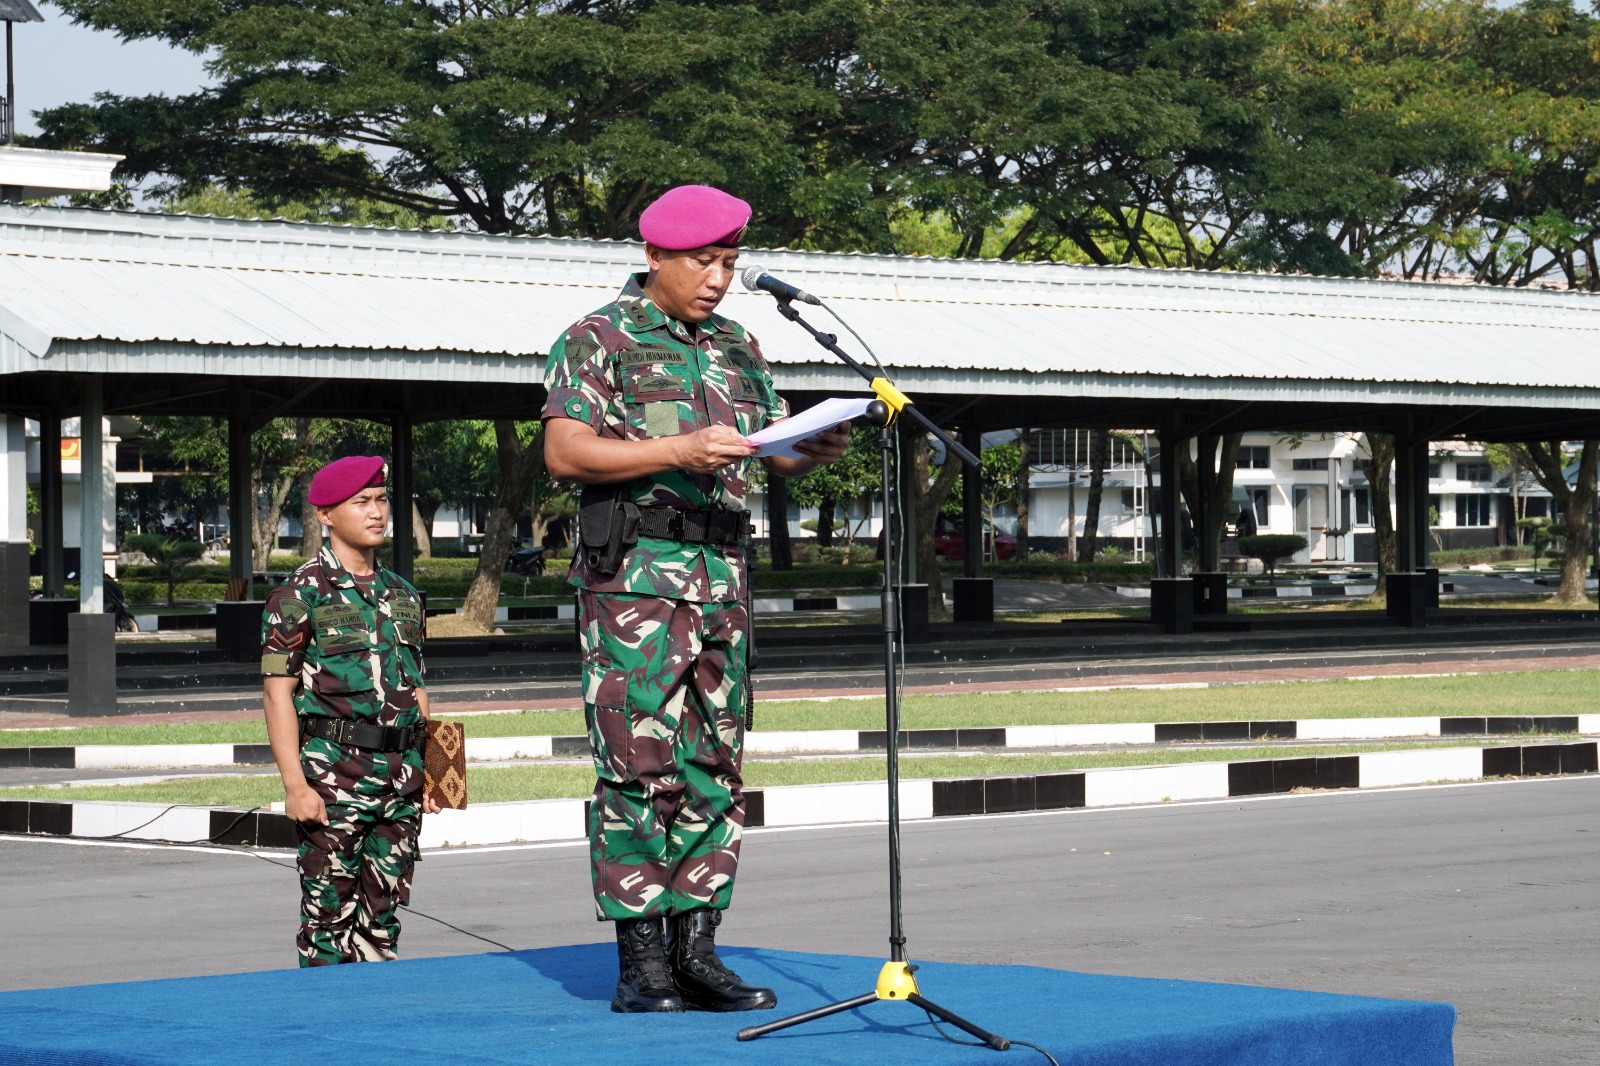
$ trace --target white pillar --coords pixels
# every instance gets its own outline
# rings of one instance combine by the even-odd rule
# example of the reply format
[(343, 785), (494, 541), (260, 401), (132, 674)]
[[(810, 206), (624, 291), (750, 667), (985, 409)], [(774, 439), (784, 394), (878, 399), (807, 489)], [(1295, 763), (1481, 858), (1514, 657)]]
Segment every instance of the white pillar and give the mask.
[(104, 522), (106, 517), (103, 433), (103, 391), (101, 379), (96, 375), (83, 380), (80, 422), (81, 473), (80, 490), (80, 614), (102, 614)]
[(25, 421), (21, 416), (0, 414), (0, 543), (27, 542), (26, 515), (26, 448)]
[(24, 645), (28, 643), (30, 618), (28, 575), (29, 555), (26, 522), (26, 503), (27, 443), (24, 420), (21, 416), (0, 414), (0, 645)]

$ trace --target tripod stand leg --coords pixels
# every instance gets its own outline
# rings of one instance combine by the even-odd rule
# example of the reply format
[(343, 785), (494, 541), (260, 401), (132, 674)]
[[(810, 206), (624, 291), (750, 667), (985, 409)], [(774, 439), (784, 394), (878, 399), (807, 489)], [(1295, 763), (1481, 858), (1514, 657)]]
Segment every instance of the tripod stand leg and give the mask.
[(738, 1030), (737, 1037), (738, 1041), (750, 1041), (771, 1032), (825, 1017), (848, 1010), (860, 1007), (878, 1000), (876, 993), (869, 993), (864, 995), (818, 1008), (775, 1021)]
[(1004, 1038), (986, 1031), (916, 993), (908, 995), (906, 1001), (931, 1013), (971, 1035), (997, 1051), (1004, 1051), (1010, 1049), (1011, 1043)]

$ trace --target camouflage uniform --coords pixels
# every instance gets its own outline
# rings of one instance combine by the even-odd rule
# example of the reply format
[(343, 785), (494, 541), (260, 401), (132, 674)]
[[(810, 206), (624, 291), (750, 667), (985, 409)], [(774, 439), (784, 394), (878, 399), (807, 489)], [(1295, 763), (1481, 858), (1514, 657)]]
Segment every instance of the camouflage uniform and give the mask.
[[(746, 679), (746, 563), (743, 548), (640, 537), (611, 577), (591, 569), (583, 551), (576, 551), (570, 581), (581, 588), (579, 625), (586, 713), (597, 781), (589, 818), (593, 883), (600, 920), (645, 918), (729, 905), (744, 817), (740, 763)], [(643, 275), (633, 277), (616, 300), (575, 324), (552, 347), (544, 418), (565, 417), (585, 423), (606, 439), (647, 440), (727, 424), (747, 435), (788, 414), (756, 342), (738, 324), (715, 313), (696, 328), (668, 318), (643, 292)], [(743, 510), (747, 488), (748, 460), (706, 475), (675, 469), (624, 484), (624, 498), (644, 507)]]
[[(329, 825), (297, 824), (299, 868), (302, 886), (302, 919), (297, 941), (302, 966), (394, 958), (399, 931), (398, 907), (408, 901), (421, 814), (422, 761), (419, 748), (391, 753), (364, 750), (317, 737), (304, 737), (300, 750), (305, 779), (327, 807)], [(298, 676), (294, 705), (301, 719), (322, 717), (401, 727), (420, 724), (417, 692), (424, 687), (421, 648), (425, 622), (421, 599), (411, 584), (380, 565), (366, 590), (340, 565), (331, 548), (326, 546), (269, 595), (263, 615), (263, 676)]]

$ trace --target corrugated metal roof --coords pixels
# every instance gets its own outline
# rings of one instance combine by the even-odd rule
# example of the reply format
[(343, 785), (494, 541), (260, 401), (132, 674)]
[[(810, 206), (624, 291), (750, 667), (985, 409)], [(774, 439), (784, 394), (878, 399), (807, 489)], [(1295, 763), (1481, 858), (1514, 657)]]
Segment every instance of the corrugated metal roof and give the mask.
[[(1253, 380), (1266, 389), (1288, 381), (1344, 382), (1353, 394), (1375, 383), (1600, 390), (1600, 301), (1587, 294), (1384, 281), (750, 250), (742, 256), (818, 295), (871, 342), (885, 362), (925, 379), (1124, 377), (1166, 381)], [(636, 243), (404, 231), (150, 214), (0, 207), (0, 330), (15, 343), (0, 350), (0, 372), (68, 368), (74, 353), (97, 350), (96, 368), (113, 369), (120, 345), (143, 373), (161, 369), (162, 352), (194, 346), (303, 349), (291, 361), (309, 369), (349, 348), (381, 352), (388, 366), (448, 356), (458, 374), (521, 375), (570, 321), (610, 299), (643, 257)], [(721, 309), (755, 331), (775, 364), (831, 363), (806, 335), (778, 317), (770, 297), (736, 291)], [(819, 328), (836, 329), (828, 315), (811, 307), (805, 314)], [(467, 352), (515, 359), (460, 360)]]
[(41, 22), (45, 20), (39, 10), (28, 0), (0, 0), (0, 21), (21, 22)]

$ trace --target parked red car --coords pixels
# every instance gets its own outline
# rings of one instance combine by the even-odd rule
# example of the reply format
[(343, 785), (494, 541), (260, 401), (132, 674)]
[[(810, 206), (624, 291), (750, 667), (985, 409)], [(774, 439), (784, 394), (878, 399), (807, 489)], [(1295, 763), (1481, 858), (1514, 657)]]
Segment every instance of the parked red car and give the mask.
[[(934, 549), (939, 557), (959, 563), (965, 559), (965, 538), (962, 520), (939, 516), (934, 533)], [(1015, 536), (1004, 531), (998, 531), (986, 525), (986, 531), (983, 559), (1007, 561), (1016, 556), (1017, 542)], [(881, 532), (877, 540), (876, 556), (881, 560), (883, 553), (883, 543)]]
[[(941, 516), (936, 525), (934, 536), (935, 553), (948, 560), (961, 561), (965, 559), (965, 537), (962, 520), (948, 519)], [(982, 558), (989, 560), (995, 559), (1006, 561), (1014, 557), (1017, 550), (1017, 542), (1015, 536), (1002, 530), (997, 530), (986, 524)]]

